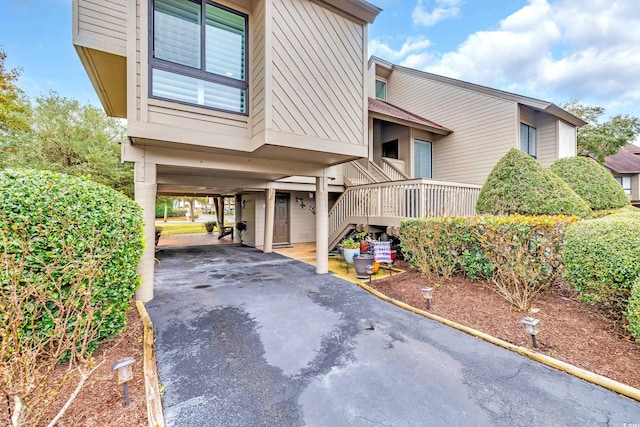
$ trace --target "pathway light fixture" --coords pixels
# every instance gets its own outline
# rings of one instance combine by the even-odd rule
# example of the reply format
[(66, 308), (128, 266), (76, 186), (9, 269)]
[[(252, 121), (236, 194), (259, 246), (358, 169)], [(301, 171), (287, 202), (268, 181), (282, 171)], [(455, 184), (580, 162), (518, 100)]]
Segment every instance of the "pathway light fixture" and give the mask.
[(526, 332), (531, 336), (534, 349), (538, 347), (537, 345), (536, 336), (539, 331), (539, 327), (538, 325), (540, 321), (532, 317), (525, 317), (521, 322), (524, 326)]
[(119, 360), (112, 365), (112, 369), (116, 371), (116, 375), (118, 384), (123, 384), (125, 402), (125, 406), (129, 406), (130, 403), (129, 396), (128, 382), (132, 379), (133, 375), (132, 369), (132, 365), (134, 361), (133, 357), (126, 357)]
[(431, 302), (433, 295), (433, 288), (431, 287), (425, 287), (421, 289), (422, 294), (426, 301), (427, 305), (427, 309), (431, 309)]

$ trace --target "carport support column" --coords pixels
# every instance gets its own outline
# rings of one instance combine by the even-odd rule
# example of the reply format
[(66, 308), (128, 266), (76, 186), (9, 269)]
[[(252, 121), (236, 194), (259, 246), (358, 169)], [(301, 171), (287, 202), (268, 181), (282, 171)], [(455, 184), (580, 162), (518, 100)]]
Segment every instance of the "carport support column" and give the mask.
[(316, 177), (316, 252), (316, 274), (324, 274), (328, 273), (328, 191), (328, 180), (324, 173), (322, 177)]
[(153, 299), (154, 272), (155, 252), (155, 206), (157, 190), (156, 171), (156, 165), (142, 162), (135, 162), (135, 200), (143, 208), (143, 215), (144, 225), (143, 232), (146, 245), (136, 272), (141, 275), (141, 285), (136, 292), (135, 297), (143, 302), (147, 302)]
[(273, 241), (274, 217), (275, 209), (275, 188), (267, 188), (265, 191), (265, 215), (264, 236), (263, 253), (272, 253)]

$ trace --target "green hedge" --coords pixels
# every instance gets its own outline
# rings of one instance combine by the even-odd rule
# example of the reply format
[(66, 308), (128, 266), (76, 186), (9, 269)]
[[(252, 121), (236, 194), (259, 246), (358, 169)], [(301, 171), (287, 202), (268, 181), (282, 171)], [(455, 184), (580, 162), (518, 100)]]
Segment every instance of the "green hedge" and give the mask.
[[(124, 328), (130, 301), (139, 283), (136, 267), (141, 257), (143, 242), (141, 209), (135, 202), (112, 189), (88, 180), (47, 171), (5, 171), (0, 172), (0, 197), (3, 213), (0, 219), (0, 239), (5, 266), (0, 273), (0, 282), (4, 287), (11, 283), (21, 283), (33, 285), (50, 300), (63, 300), (70, 286), (82, 286), (93, 289), (93, 305), (102, 321), (94, 348), (100, 340), (114, 337)], [(26, 335), (32, 331), (45, 335), (51, 326), (51, 317), (55, 312), (22, 322)], [(39, 312), (31, 307), (29, 312)]]
[(551, 170), (563, 180), (581, 197), (589, 204), (590, 208), (597, 211), (615, 209), (621, 208), (629, 204), (629, 199), (622, 188), (617, 182), (611, 173), (596, 161), (590, 158), (582, 156), (560, 159), (551, 165)]
[(602, 303), (622, 314), (626, 308), (633, 282), (640, 276), (640, 215), (633, 213), (620, 213), (599, 218), (577, 222), (567, 229), (565, 240), (565, 276), (569, 284), (579, 291), (582, 299), (590, 303)]
[(631, 290), (628, 305), (626, 312), (628, 323), (627, 328), (631, 333), (636, 340), (640, 341), (640, 276), (633, 284)]
[(532, 297), (541, 290), (549, 286), (562, 270), (562, 238), (566, 227), (578, 218), (565, 216), (536, 216), (532, 217), (513, 215), (509, 216), (455, 217), (414, 219), (401, 221), (400, 237), (405, 258), (413, 267), (426, 274), (435, 273), (446, 277), (455, 272), (461, 272), (473, 279), (490, 278), (501, 295), (520, 308), (527, 308)]
[(481, 190), (476, 205), (477, 212), (481, 214), (504, 215), (514, 214), (531, 215), (556, 215), (560, 214), (584, 217), (589, 215), (591, 211), (587, 203), (583, 200), (561, 179), (530, 156), (517, 149), (512, 149), (497, 163), (491, 172)]

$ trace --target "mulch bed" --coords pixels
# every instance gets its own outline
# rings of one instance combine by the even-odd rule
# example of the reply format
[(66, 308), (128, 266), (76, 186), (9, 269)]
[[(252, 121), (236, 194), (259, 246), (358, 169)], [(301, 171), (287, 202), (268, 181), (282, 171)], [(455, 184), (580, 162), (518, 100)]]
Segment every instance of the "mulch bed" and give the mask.
[(537, 337), (539, 347), (536, 351), (640, 389), (640, 344), (634, 341), (619, 320), (612, 320), (593, 307), (579, 301), (575, 292), (560, 280), (547, 291), (537, 296), (532, 307), (535, 313), (518, 311), (492, 289), (488, 281), (472, 281), (464, 277), (455, 276), (447, 280), (438, 276), (427, 278), (415, 270), (407, 273), (373, 281), (371, 286), (386, 295), (420, 309), (426, 309), (425, 301), (420, 291), (423, 286), (435, 287), (431, 312), (439, 316), (486, 333), (514, 344), (533, 349), (531, 337), (524, 332), (524, 327), (520, 322), (526, 315), (540, 319), (540, 331)]

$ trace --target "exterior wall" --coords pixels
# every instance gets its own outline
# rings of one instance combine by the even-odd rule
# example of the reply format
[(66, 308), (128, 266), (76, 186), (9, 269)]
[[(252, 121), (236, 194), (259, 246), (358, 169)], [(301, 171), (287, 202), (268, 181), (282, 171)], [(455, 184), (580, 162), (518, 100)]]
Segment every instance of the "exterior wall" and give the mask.
[(73, 0), (73, 27), (74, 43), (122, 56), (126, 56), (127, 36), (127, 0)]
[(255, 4), (253, 11), (254, 13), (249, 22), (251, 43), (250, 50), (250, 80), (251, 78), (250, 90), (251, 102), (249, 107), (252, 118), (252, 136), (255, 136), (264, 131), (266, 125), (265, 96), (266, 90), (265, 86), (266, 72), (265, 67), (266, 35), (266, 26), (265, 22), (266, 6), (265, 1), (260, 1)]
[(389, 102), (453, 130), (452, 134), (438, 142), (433, 141), (433, 178), (437, 180), (455, 181), (465, 183), (482, 184), (497, 161), (510, 149), (518, 146), (518, 112), (516, 103), (430, 79), (403, 69), (395, 69), (388, 79), (387, 95)]
[(331, 9), (309, 0), (273, 0), (272, 49), (272, 129), (278, 132), (307, 137), (316, 137), (322, 140), (366, 146), (365, 131), (366, 122), (365, 69), (366, 33), (363, 24), (352, 21)]
[(536, 113), (538, 136), (537, 158), (540, 163), (545, 166), (550, 166), (558, 157), (558, 119), (551, 115), (539, 112), (540, 113)]

